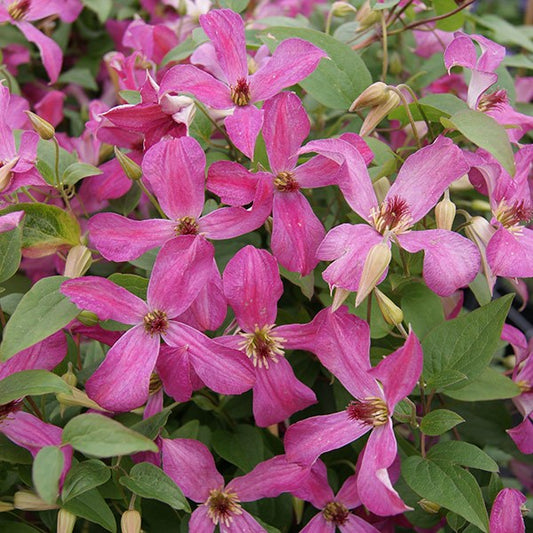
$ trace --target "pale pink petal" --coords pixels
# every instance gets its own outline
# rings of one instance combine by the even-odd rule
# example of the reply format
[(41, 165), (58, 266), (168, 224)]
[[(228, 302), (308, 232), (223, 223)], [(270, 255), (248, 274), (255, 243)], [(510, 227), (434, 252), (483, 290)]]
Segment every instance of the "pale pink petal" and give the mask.
[(490, 515), (490, 533), (525, 533), (525, 525), (521, 510), (521, 507), (526, 503), (527, 499), (520, 491), (510, 488), (505, 488), (500, 491), (496, 497), (493, 504)]
[(14, 211), (16, 212), (9, 213), (0, 217), (0, 233), (2, 233), (13, 230), (15, 228), (19, 225), (24, 215), (24, 211)]
[(189, 59), (192, 64), (201, 66), (205, 70), (210, 73), (216, 78), (222, 81), (229, 83), (217, 59), (215, 48), (212, 43), (209, 41), (201, 44), (192, 54)]
[(267, 531), (247, 512), (243, 510), (242, 514), (234, 514), (232, 522), (227, 527), (224, 523), (219, 523), (220, 533), (267, 533)]
[(163, 245), (155, 261), (147, 291), (147, 301), (150, 309), (164, 311), (170, 319), (174, 318), (184, 312), (191, 304), (197, 296), (211, 274), (214, 252), (213, 245), (200, 236), (183, 235), (178, 238), (171, 239)]
[(269, 160), (271, 171), (275, 175), (283, 171), (290, 171), (295, 167), (298, 157), (298, 150), (310, 131), (310, 121), (300, 99), (293, 92), (283, 92), (266, 101), (263, 107), (264, 115), (263, 135), (265, 142), (267, 155)]
[(206, 505), (201, 505), (193, 512), (190, 518), (188, 525), (188, 530), (192, 532), (199, 533), (213, 533), (215, 530), (215, 525), (211, 519), (208, 514), (208, 509)]
[(296, 497), (310, 502), (316, 509), (322, 509), (328, 503), (333, 500), (335, 496), (328, 482), (326, 465), (319, 458), (312, 466), (307, 476), (291, 493)]
[(252, 364), (242, 352), (219, 344), (200, 332), (184, 324), (170, 322), (167, 332), (163, 336), (168, 345), (179, 348), (186, 347), (188, 351), (188, 358), (195, 371), (203, 382), (214, 391), (223, 394), (240, 394), (252, 388), (255, 382), (255, 375)]
[(126, 324), (139, 324), (148, 310), (145, 302), (125, 289), (106, 279), (94, 276), (87, 276), (65, 281), (61, 287), (61, 292), (68, 297), (81, 309), (85, 309), (96, 313), (100, 320), (114, 320)]
[(234, 113), (226, 118), (224, 122), (228, 136), (236, 147), (244, 154), (253, 160), (256, 140), (263, 124), (263, 112), (252, 105), (247, 106), (236, 107)]
[(506, 55), (506, 48), (503, 46), (479, 34), (472, 34), (471, 37), (478, 43), (481, 48), (482, 53), (478, 60), (476, 67), (480, 70), (490, 72), (494, 72), (498, 67)]
[(278, 326), (272, 330), (273, 334), (284, 339), (283, 346), (285, 349), (292, 350), (306, 350), (314, 353), (316, 350), (316, 345), (315, 336), (321, 323), (322, 317), (318, 315), (310, 323), (304, 324), (290, 324)]
[[(451, 139), (439, 135), (434, 143), (419, 150), (407, 158), (393, 184), (387, 194), (386, 199), (397, 197), (407, 202), (413, 223), (419, 220), (430, 211), (450, 184), (468, 172), (470, 167), (464, 158), (462, 150), (455, 145)], [(419, 193), (424, 190), (424, 194)]]
[(528, 344), (527, 339), (523, 332), (517, 328), (508, 324), (504, 324), (502, 330), (501, 339), (507, 342), (512, 346), (514, 351), (517, 358), (517, 362), (522, 362), (528, 355)]
[(223, 282), (224, 292), (229, 304), (233, 309), (239, 326), (246, 331), (253, 332), (256, 327), (261, 328), (266, 325), (274, 324), (277, 313), (277, 303), (283, 292), (283, 286), (275, 258), (265, 250), (260, 250), (252, 246), (246, 246), (237, 252), (227, 265), (223, 275)]
[(459, 66), (472, 69), (476, 66), (477, 58), (476, 48), (470, 37), (461, 33), (457, 33), (455, 37), (447, 47), (444, 53), (444, 61), (448, 74), (453, 66)]
[(498, 81), (498, 75), (491, 72), (486, 72), (475, 69), (472, 70), (471, 79), (468, 87), (467, 102), (468, 106), (472, 109), (477, 109), (478, 103), (481, 96), (490, 87)]
[(309, 274), (318, 263), (317, 252), (318, 247), (326, 234), (322, 224), (314, 213), (308, 201), (300, 191), (294, 192), (279, 192), (274, 194), (273, 205), (273, 223), (271, 243), (272, 251), (282, 266), (293, 272), (298, 272), (303, 276)]
[(284, 441), (287, 459), (291, 461), (306, 465), (311, 465), (325, 452), (340, 448), (354, 441), (369, 431), (373, 426), (349, 418), (347, 411), (342, 411), (334, 414), (311, 417), (290, 426), (285, 434)]
[(148, 400), (150, 378), (158, 357), (160, 341), (159, 335), (152, 336), (145, 331), (144, 325), (139, 325), (126, 332), (113, 346), (108, 352), (103, 362), (88, 380), (86, 384), (87, 395), (101, 406), (111, 411), (129, 411), (144, 404)]
[(205, 175), (205, 155), (197, 140), (191, 137), (182, 137), (182, 138), (159, 142), (147, 151), (142, 162), (143, 173), (149, 182), (164, 212), (171, 218), (177, 219), (187, 216), (195, 218), (199, 217), (202, 211), (204, 203)]
[(321, 59), (326, 57), (325, 53), (314, 45), (301, 39), (294, 38), (285, 40), (277, 47), (269, 61), (249, 78), (251, 98), (253, 102), (265, 100), (275, 95), (285, 88), (294, 85), (312, 73), (318, 65)]
[(315, 188), (328, 186), (337, 184), (339, 171), (341, 167), (333, 160), (323, 156), (319, 155), (312, 158), (303, 164), (296, 167), (293, 171), (293, 175), (301, 188)]
[(139, 257), (145, 252), (161, 245), (175, 236), (175, 222), (163, 219), (133, 220), (114, 213), (100, 213), (90, 219), (88, 225), (91, 242), (106, 260), (118, 262), (130, 261)]
[(493, 273), (498, 276), (509, 277), (533, 277), (533, 230), (528, 228), (522, 227), (519, 232), (513, 234), (505, 228), (498, 229), (491, 239), (487, 247), (486, 253), (488, 262)]
[(532, 418), (528, 416), (517, 426), (511, 429), (507, 430), (507, 432), (511, 437), (520, 451), (525, 454), (533, 454), (533, 423)]
[(55, 127), (63, 120), (63, 103), (67, 95), (61, 91), (54, 90), (45, 94), (45, 95), (39, 102), (35, 104), (35, 111), (39, 116), (50, 123)]
[(333, 533), (336, 531), (336, 527), (334, 523), (330, 521), (326, 521), (321, 511), (311, 519), (307, 524), (301, 531), (300, 533)]
[(400, 244), (404, 249), (412, 253), (424, 250), (423, 277), (428, 287), (439, 296), (448, 296), (452, 294), (458, 289), (466, 286), (473, 281), (479, 270), (481, 262), (479, 250), (471, 241), (456, 233), (445, 230), (428, 230), (412, 232), (398, 236)]
[(344, 505), (349, 509), (353, 509), (361, 505), (361, 500), (360, 500), (357, 488), (357, 473), (348, 477), (339, 490), (336, 496), (336, 500), (340, 502)]
[(233, 206), (242, 206), (253, 202), (258, 181), (262, 178), (271, 182), (271, 175), (267, 173), (253, 173), (241, 165), (237, 163), (229, 161), (217, 161), (209, 167), (208, 171), (207, 186), (208, 190), (218, 195), (225, 204)]
[(367, 522), (362, 518), (358, 516), (353, 514), (349, 514), (347, 518), (346, 522), (339, 526), (341, 533), (379, 533), (379, 530), (372, 525)]
[(167, 394), (179, 402), (185, 402), (190, 399), (194, 389), (191, 377), (191, 369), (189, 353), (186, 347), (176, 348), (168, 346), (161, 346), (160, 353), (156, 366), (156, 370), (163, 384), (164, 389)]
[(358, 490), (362, 503), (372, 512), (380, 516), (389, 516), (402, 513), (412, 508), (406, 506), (392, 486), (387, 469), (391, 466), (396, 457), (397, 447), (391, 420), (387, 424), (374, 428), (370, 435), (364, 451), (358, 476)]
[(314, 392), (298, 380), (295, 376), (291, 366), (284, 357), (279, 357), (277, 363), (271, 362), (268, 369), (264, 368), (257, 368), (256, 374), (257, 380), (254, 387), (253, 402), (253, 411), (256, 424), (260, 427), (267, 427), (285, 420), (293, 414), (317, 402)]
[(162, 439), (162, 451), (163, 469), (166, 474), (173, 479), (180, 488), (185, 496), (196, 502), (203, 502), (208, 500), (210, 490), (223, 488), (224, 484), (223, 478), (217, 470), (213, 457), (204, 443), (191, 439)]

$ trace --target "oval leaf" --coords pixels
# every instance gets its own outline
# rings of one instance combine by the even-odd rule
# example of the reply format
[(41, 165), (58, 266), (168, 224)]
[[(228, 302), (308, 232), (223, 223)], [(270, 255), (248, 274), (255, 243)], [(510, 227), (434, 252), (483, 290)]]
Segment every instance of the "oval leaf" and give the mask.
[(91, 459), (72, 466), (67, 475), (63, 486), (62, 495), (63, 502), (66, 502), (74, 498), (107, 482), (111, 475), (109, 468), (101, 461), (95, 459)]
[(34, 396), (52, 393), (64, 393), (68, 394), (71, 388), (58, 376), (46, 370), (27, 370), (12, 374), (0, 381), (0, 405), (5, 404), (14, 400), (27, 396)]
[(66, 510), (77, 516), (98, 524), (112, 533), (117, 531), (114, 515), (102, 496), (95, 488), (76, 498), (72, 499), (63, 505)]
[(18, 269), (21, 257), (22, 233), (22, 227), (17, 227), (9, 231), (0, 234), (0, 283), (12, 277)]
[(219, 430), (215, 431), (212, 437), (212, 444), (215, 451), (226, 460), (240, 468), (244, 472), (249, 472), (260, 462), (264, 459), (264, 449), (262, 437), (259, 429), (248, 425), (238, 425), (233, 432)]
[(98, 175), (103, 173), (100, 169), (92, 165), (85, 163), (81, 163), (77, 162), (73, 163), (66, 168), (62, 176), (61, 181), (64, 185), (73, 185), (85, 177)]
[(33, 464), (32, 477), (35, 488), (38, 494), (46, 503), (53, 504), (55, 503), (58, 495), (59, 481), (62, 471), (64, 463), (64, 456), (61, 450), (55, 446), (46, 446), (39, 451), (36, 456)]
[(448, 441), (439, 443), (432, 447), (427, 454), (427, 458), (433, 460), (446, 460), (466, 467), (475, 468), (491, 472), (497, 472), (499, 469), (497, 463), (487, 454), (475, 445), (461, 441)]
[(444, 393), (450, 397), (462, 401), (484, 401), (513, 398), (521, 393), (521, 389), (516, 383), (506, 376), (491, 367), (486, 367), (478, 377), (471, 381), (465, 386), (458, 390), (448, 390)]
[(429, 413), (422, 418), (420, 425), (420, 429), (425, 435), (434, 436), (441, 435), (464, 421), (464, 419), (455, 412), (445, 409), (438, 409)]

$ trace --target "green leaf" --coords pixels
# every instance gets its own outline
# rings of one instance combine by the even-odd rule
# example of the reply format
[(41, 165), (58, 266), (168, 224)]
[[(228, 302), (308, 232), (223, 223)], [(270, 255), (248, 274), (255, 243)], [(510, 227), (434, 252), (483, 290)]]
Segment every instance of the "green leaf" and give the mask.
[(22, 227), (17, 227), (9, 231), (0, 234), (0, 282), (6, 281), (14, 275), (18, 269), (21, 258), (22, 232)]
[(430, 448), (427, 454), (427, 459), (448, 461), (465, 467), (474, 468), (491, 472), (498, 472), (499, 469), (497, 463), (487, 454), (475, 445), (462, 441), (448, 441), (446, 442), (441, 442)]
[(145, 301), (147, 291), (148, 283), (147, 279), (137, 275), (131, 274), (114, 273), (108, 277), (109, 280), (122, 287)]
[(473, 17), (475, 21), (481, 25), (494, 31), (495, 33), (495, 40), (500, 43), (516, 45), (530, 52), (533, 52), (533, 41), (527, 37), (526, 33), (520, 28), (495, 15), (489, 14), (485, 14), (481, 17)]
[(141, 198), (142, 194), (140, 187), (133, 185), (124, 195), (119, 198), (110, 200), (109, 202), (111, 207), (116, 211), (124, 216), (129, 215), (137, 206)]
[(493, 118), (479, 111), (467, 109), (454, 114), (448, 119), (442, 121), (446, 128), (451, 126), (461, 132), (468, 140), (491, 153), (502, 165), (512, 177), (515, 172), (515, 165), (513, 153), (510, 142), (504, 127), (496, 122)]
[(141, 103), (142, 98), (141, 97), (140, 92), (135, 90), (123, 90), (119, 91), (119, 96), (129, 104), (135, 105)]
[(450, 386), (452, 382), (446, 374), (452, 373), (456, 382), (458, 373), (465, 375), (464, 386), (471, 379), (475, 379), (479, 374), (489, 363), (499, 344), (502, 328), (514, 295), (507, 295), (492, 302), (464, 316), (445, 322), (431, 330), (422, 342), (424, 357), (424, 378), (428, 383), (430, 389), (446, 388)]
[(75, 67), (61, 74), (58, 79), (58, 83), (73, 83), (81, 86), (82, 88), (96, 91), (98, 90), (98, 86), (90, 70), (86, 68)]
[(465, 421), (463, 418), (454, 412), (446, 409), (439, 409), (432, 411), (423, 417), (420, 424), (420, 428), (423, 433), (430, 436), (437, 436), (443, 434), (457, 425)]
[(114, 515), (102, 496), (96, 489), (94, 489), (83, 493), (83, 495), (70, 500), (63, 505), (66, 510), (77, 516), (98, 524), (112, 533), (116, 533), (116, 524)]
[[(436, 27), (440, 30), (451, 32), (455, 31), (461, 28), (465, 21), (465, 16), (464, 11), (459, 11), (459, 12), (440, 20), (436, 21)], [(456, 9), (457, 6), (454, 0), (433, 0), (433, 6), (437, 15), (444, 15)]]
[(250, 0), (221, 0), (221, 3), (220, 1), (222, 7), (230, 9), (238, 13), (243, 12), (241, 11), (245, 10), (248, 5)]
[(111, 12), (113, 5), (112, 0), (82, 0), (85, 7), (93, 11), (98, 17), (101, 23), (104, 23), (108, 18)]
[(458, 466), (444, 461), (433, 461), (417, 456), (411, 456), (402, 462), (402, 474), (410, 488), (420, 496), (438, 504), (454, 512), (488, 533), (488, 517), (480, 488), (472, 474)]
[[(420, 107), (415, 103), (409, 104), (409, 109), (415, 121), (421, 121), (426, 119), (431, 122), (440, 122), (442, 117), (447, 118), (460, 111), (468, 109), (467, 104), (462, 100), (451, 94), (432, 94), (418, 100)], [(409, 119), (405, 107), (401, 106), (392, 111), (388, 116), (391, 119), (399, 119), (403, 125), (409, 124)]]
[(161, 428), (165, 426), (169, 416), (171, 412), (171, 410), (167, 408), (154, 415), (139, 422), (129, 428), (145, 436), (151, 440), (155, 439), (158, 435)]
[(404, 319), (407, 324), (410, 324), (413, 330), (420, 339), (424, 338), (427, 333), (436, 326), (444, 322), (444, 314), (441, 300), (436, 294), (421, 283), (410, 283), (401, 288), (401, 308), (404, 314)]
[(85, 454), (100, 457), (110, 457), (130, 454), (143, 451), (157, 452), (158, 448), (156, 444), (144, 436), (124, 426), (116, 421), (101, 415), (92, 413), (88, 413), (77, 416), (69, 421), (62, 432), (62, 442)]
[(96, 459), (91, 459), (72, 466), (67, 475), (64, 484), (62, 492), (62, 498), (63, 502), (67, 502), (107, 482), (111, 478), (111, 473), (109, 469), (103, 462)]
[(304, 277), (298, 273), (289, 271), (281, 266), (279, 267), (281, 276), (282, 276), (301, 289), (303, 295), (310, 300), (313, 296), (314, 292), (314, 271)]
[(213, 433), (212, 440), (212, 446), (217, 453), (226, 460), (240, 468), (245, 473), (250, 471), (260, 462), (264, 459), (264, 449), (263, 440), (259, 429), (248, 425), (238, 425), (233, 432), (218, 430)]
[(181, 42), (180, 44), (169, 51), (163, 58), (161, 62), (161, 66), (164, 66), (171, 62), (178, 62), (189, 57), (194, 51), (198, 45), (196, 41), (192, 37), (188, 37), (185, 41)]
[(481, 401), (496, 400), (512, 398), (519, 395), (521, 391), (517, 384), (501, 373), (491, 367), (487, 367), (482, 371), (480, 375), (458, 390), (451, 389), (444, 391), (446, 395), (457, 400), (464, 401)]
[(32, 465), (33, 459), (29, 451), (16, 445), (1, 433), (0, 436), (0, 461), (1, 461), (13, 464), (24, 465)]
[(150, 463), (144, 463), (136, 464), (131, 470), (128, 476), (124, 476), (119, 479), (120, 484), (124, 486), (134, 493), (145, 498), (155, 499), (169, 505), (174, 509), (183, 510), (190, 512), (190, 507), (182, 492), (173, 480), (158, 467)]
[(64, 456), (61, 450), (55, 446), (44, 446), (37, 454), (34, 461), (32, 471), (32, 477), (35, 489), (40, 497), (46, 502), (50, 504), (55, 504), (58, 495), (59, 485), (59, 481), (62, 471), (64, 463)]
[(20, 351), (31, 346), (53, 334), (65, 326), (79, 314), (79, 309), (65, 296), (59, 292), (60, 285), (68, 278), (60, 276), (51, 276), (40, 280), (24, 295), (5, 327), (3, 340), (0, 346), (0, 360), (5, 361)]
[[(55, 186), (57, 185), (57, 181), (55, 173), (56, 148), (53, 142), (41, 139), (38, 141), (37, 158), (37, 168), (44, 178), (50, 185)], [(59, 147), (59, 152), (58, 173), (60, 177), (62, 174), (69, 165), (77, 161), (77, 157), (63, 148)]]
[(321, 104), (334, 109), (348, 109), (357, 96), (372, 83), (372, 78), (365, 64), (358, 54), (347, 45), (338, 41), (332, 37), (318, 31), (306, 28), (270, 27), (259, 36), (271, 50), (275, 49), (280, 42), (288, 38), (297, 37), (310, 42), (326, 52), (330, 59), (322, 59), (319, 65), (313, 73), (298, 84)]
[(0, 405), (8, 403), (14, 400), (28, 396), (34, 396), (52, 393), (70, 393), (70, 387), (58, 376), (48, 371), (39, 369), (37, 370), (27, 370), (14, 373), (8, 376), (0, 381)]
[(96, 167), (90, 164), (77, 162), (78, 163), (73, 163), (66, 168), (62, 176), (61, 181), (64, 184), (69, 185), (73, 185), (82, 179), (89, 176), (93, 176), (102, 174), (102, 171)]

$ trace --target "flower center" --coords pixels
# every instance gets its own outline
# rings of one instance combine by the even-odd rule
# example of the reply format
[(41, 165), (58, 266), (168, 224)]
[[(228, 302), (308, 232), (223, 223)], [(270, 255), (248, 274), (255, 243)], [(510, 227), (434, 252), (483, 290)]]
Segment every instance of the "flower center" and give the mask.
[(353, 420), (358, 420), (370, 425), (377, 426), (383, 425), (387, 423), (389, 418), (389, 411), (384, 399), (377, 397), (369, 397), (362, 401), (356, 400), (352, 401), (346, 408), (349, 418)]
[(157, 309), (146, 314), (143, 319), (144, 323), (145, 331), (152, 336), (155, 334), (164, 334), (168, 327), (168, 321), (166, 313)]
[(23, 19), (26, 15), (29, 10), (31, 4), (31, 0), (16, 0), (10, 4), (7, 9), (8, 13), (14, 21), (19, 21)]
[(384, 235), (387, 232), (392, 232), (396, 234), (406, 233), (412, 225), (412, 219), (409, 208), (405, 200), (398, 196), (394, 196), (387, 199), (380, 205), (379, 209), (373, 208), (370, 214), (371, 223), (377, 231)]
[(521, 231), (521, 227), (520, 223), (528, 223), (532, 216), (532, 210), (524, 205), (524, 201), (516, 202), (510, 206), (507, 204), (505, 200), (502, 200), (496, 209), (494, 214), (496, 219), (502, 226), (511, 231), (517, 233)]
[(508, 102), (507, 94), (505, 90), (501, 89), (503, 90), (498, 90), (490, 94), (481, 96), (478, 105), (478, 110), (484, 112), (498, 107)]
[(250, 99), (250, 88), (248, 83), (245, 78), (239, 78), (235, 86), (231, 86), (231, 98), (234, 103), (238, 106), (245, 106), (249, 103)]
[(274, 185), (278, 191), (285, 192), (293, 192), (299, 190), (300, 187), (292, 172), (286, 171), (282, 171), (275, 177), (274, 181)]
[(163, 386), (163, 384), (158, 374), (154, 372), (151, 375), (149, 383), (149, 393), (151, 394), (155, 394), (161, 390)]
[(264, 367), (268, 370), (270, 362), (278, 363), (278, 356), (285, 356), (282, 343), (286, 340), (271, 333), (275, 325), (267, 325), (260, 329), (257, 326), (254, 333), (241, 333), (244, 339), (239, 346), (244, 349), (247, 356), (252, 359), (253, 365), (260, 368)]
[(229, 527), (233, 519), (233, 515), (239, 515), (243, 513), (237, 494), (231, 491), (225, 491), (218, 489), (214, 489), (210, 491), (209, 496), (205, 504), (208, 508), (207, 514), (216, 526), (221, 523), (228, 527)]
[(322, 512), (323, 516), (326, 521), (332, 522), (336, 525), (340, 526), (344, 525), (347, 520), (349, 515), (349, 511), (342, 503), (333, 501), (326, 505)]
[(176, 235), (197, 235), (199, 226), (194, 217), (186, 216), (177, 220), (177, 224), (174, 229)]
[(532, 391), (532, 387), (530, 383), (526, 380), (521, 380), (517, 382), (522, 394), (524, 393), (528, 393)]

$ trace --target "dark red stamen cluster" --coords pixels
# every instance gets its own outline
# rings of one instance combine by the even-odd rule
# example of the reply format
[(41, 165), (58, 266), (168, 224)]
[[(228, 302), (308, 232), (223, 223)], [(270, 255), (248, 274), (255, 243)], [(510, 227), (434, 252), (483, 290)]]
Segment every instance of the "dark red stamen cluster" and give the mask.
[(231, 87), (231, 98), (234, 103), (238, 106), (245, 106), (249, 104), (250, 98), (250, 88), (248, 83), (245, 78), (241, 78), (237, 81), (236, 85)]

